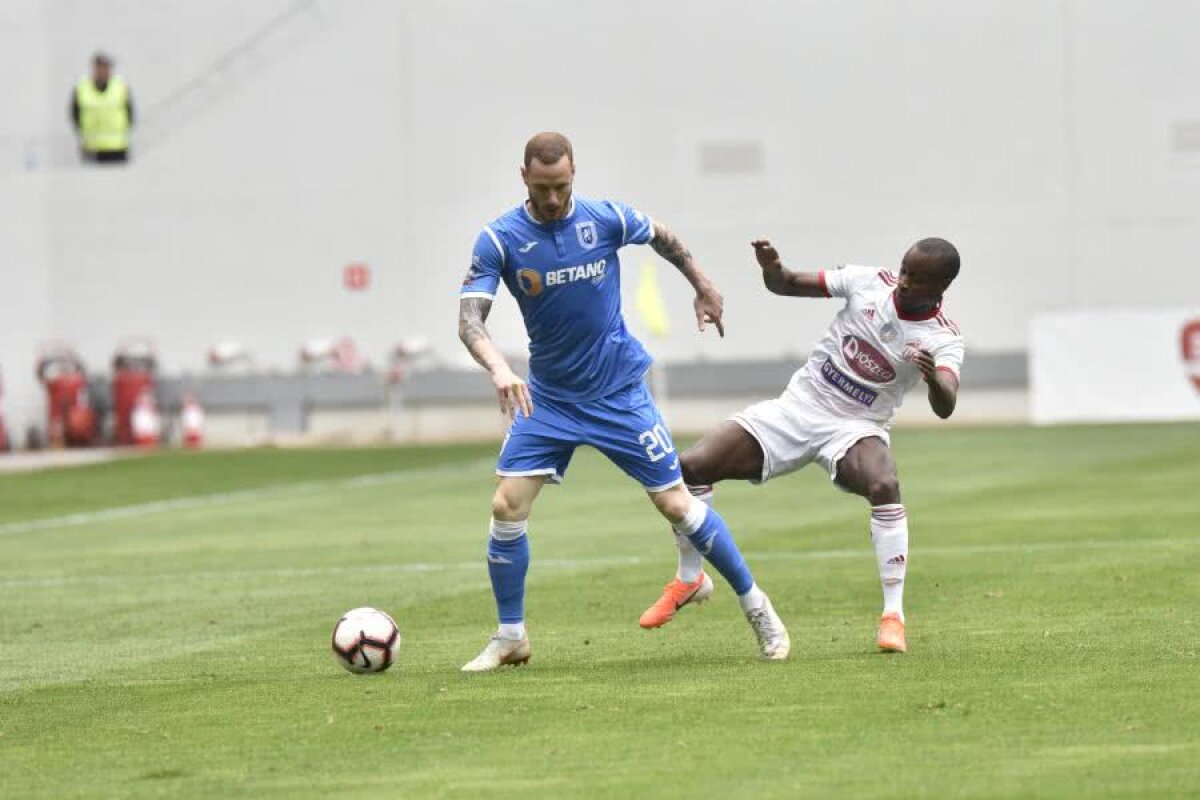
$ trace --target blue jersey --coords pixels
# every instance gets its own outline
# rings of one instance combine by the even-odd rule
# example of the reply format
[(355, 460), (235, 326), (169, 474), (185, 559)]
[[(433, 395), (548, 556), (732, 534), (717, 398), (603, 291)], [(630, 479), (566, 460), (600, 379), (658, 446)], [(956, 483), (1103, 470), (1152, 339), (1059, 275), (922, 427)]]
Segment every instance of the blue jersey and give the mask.
[(649, 217), (621, 203), (575, 197), (565, 219), (547, 223), (537, 222), (523, 204), (484, 227), (475, 244), (471, 267), (461, 288), (461, 297), (494, 297), (502, 280), (519, 305), (530, 344), (530, 387), (536, 392), (564, 402), (584, 402), (606, 397), (642, 379), (652, 360), (640, 342), (628, 332), (622, 314), (618, 249), (627, 244), (647, 244), (653, 237), (653, 224)]

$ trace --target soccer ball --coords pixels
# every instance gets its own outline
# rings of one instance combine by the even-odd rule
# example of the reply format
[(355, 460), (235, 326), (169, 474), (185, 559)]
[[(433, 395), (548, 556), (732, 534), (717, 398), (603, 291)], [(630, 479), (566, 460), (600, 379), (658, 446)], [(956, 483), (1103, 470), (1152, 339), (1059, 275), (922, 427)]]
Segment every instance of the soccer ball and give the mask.
[(332, 632), (332, 651), (337, 662), (348, 671), (355, 673), (370, 673), (381, 672), (389, 668), (397, 657), (401, 642), (401, 636), (395, 621), (385, 612), (369, 607), (351, 609), (339, 619)]

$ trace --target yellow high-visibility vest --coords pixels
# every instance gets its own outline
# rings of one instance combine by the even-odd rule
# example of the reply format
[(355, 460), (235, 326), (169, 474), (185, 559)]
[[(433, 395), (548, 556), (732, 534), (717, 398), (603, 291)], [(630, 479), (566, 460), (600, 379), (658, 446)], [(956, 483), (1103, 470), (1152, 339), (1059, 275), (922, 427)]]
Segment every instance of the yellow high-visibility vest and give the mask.
[(76, 97), (80, 111), (79, 123), (83, 149), (92, 153), (128, 150), (130, 121), (128, 111), (128, 86), (120, 76), (111, 76), (103, 93), (97, 89), (90, 76), (85, 76), (76, 84)]

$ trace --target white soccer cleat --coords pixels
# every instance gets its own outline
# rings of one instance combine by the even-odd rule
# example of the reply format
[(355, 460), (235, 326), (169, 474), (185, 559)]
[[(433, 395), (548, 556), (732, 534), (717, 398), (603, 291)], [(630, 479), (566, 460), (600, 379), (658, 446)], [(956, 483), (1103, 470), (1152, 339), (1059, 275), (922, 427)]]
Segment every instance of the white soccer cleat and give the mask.
[(504, 638), (498, 633), (493, 633), (488, 643), (478, 656), (460, 668), (464, 672), (485, 672), (494, 670), (501, 666), (508, 665), (520, 666), (529, 662), (531, 651), (528, 636), (517, 640)]
[(786, 628), (770, 602), (769, 598), (765, 598), (762, 606), (746, 612), (746, 617), (757, 637), (760, 650), (760, 657), (765, 660), (783, 660), (788, 657), (790, 650), (790, 639)]

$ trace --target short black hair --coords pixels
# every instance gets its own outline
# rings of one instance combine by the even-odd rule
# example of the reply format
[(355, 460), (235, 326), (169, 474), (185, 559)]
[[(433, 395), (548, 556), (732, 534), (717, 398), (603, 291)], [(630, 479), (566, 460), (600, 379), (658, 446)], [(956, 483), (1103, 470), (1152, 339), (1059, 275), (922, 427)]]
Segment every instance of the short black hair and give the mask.
[(102, 51), (97, 51), (93, 56), (92, 61), (93, 65), (103, 65), (111, 67), (113, 63), (112, 58), (106, 53)]
[(958, 275), (960, 268), (960, 255), (955, 246), (946, 240), (935, 237), (921, 239), (913, 247), (924, 254), (935, 258), (939, 263), (949, 281), (953, 281)]

